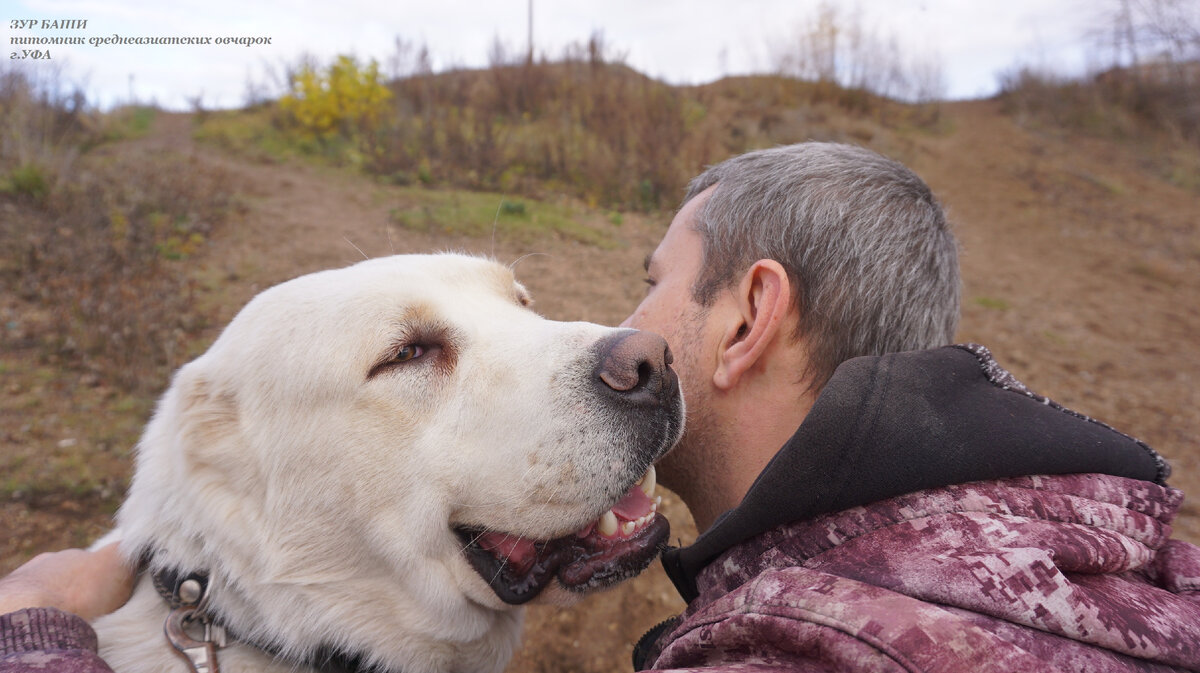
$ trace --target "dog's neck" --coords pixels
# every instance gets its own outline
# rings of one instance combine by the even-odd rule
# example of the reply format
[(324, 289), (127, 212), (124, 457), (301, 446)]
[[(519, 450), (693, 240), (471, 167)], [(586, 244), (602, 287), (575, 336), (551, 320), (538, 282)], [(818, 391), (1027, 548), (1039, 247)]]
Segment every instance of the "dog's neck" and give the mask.
[(152, 554), (148, 552), (142, 556), (141, 565), (142, 572), (149, 572), (155, 589), (173, 611), (190, 610), (197, 620), (222, 630), (225, 638), (259, 650), (276, 661), (294, 664), (297, 668), (308, 667), (320, 673), (357, 673), (361, 671), (379, 671), (383, 673), (400, 673), (400, 671), (387, 671), (367, 663), (368, 658), (362, 653), (349, 652), (330, 646), (321, 646), (305, 658), (289, 658), (282, 656), (280, 648), (270, 643), (259, 642), (239, 635), (237, 629), (225, 623), (208, 592), (208, 572), (204, 569), (188, 571), (173, 567), (150, 570)]
[[(152, 541), (127, 531), (121, 538), (130, 549), (148, 550), (138, 593), (140, 599), (103, 622), (108, 644), (101, 647), (122, 661), (137, 627), (126, 633), (121, 628), (140, 621), (141, 635), (163, 633), (164, 623), (173, 609), (151, 582), (154, 572), (166, 571), (179, 580), (199, 570), (209, 571), (205, 615), (228, 630), (229, 647), (216, 652), (224, 670), (290, 670), (338, 670), (373, 670), (397, 672), (470, 670), (500, 673), (520, 639), (521, 609), (499, 609), (475, 602), (464, 592), (438, 603), (439, 587), (456, 588), (445, 566), (431, 561), (395, 569), (382, 566), (365, 557), (344, 558), (331, 572), (321, 573), (322, 567), (283, 564), (293, 575), (283, 576), (277, 566), (269, 568), (247, 563), (235, 551), (230, 555), (215, 555), (216, 544), (197, 543), (198, 537), (171, 530)], [(175, 660), (178, 654), (158, 636), (161, 654)], [(233, 660), (248, 661), (259, 658), (259, 664), (232, 666)], [(130, 670), (159, 670), (141, 667), (136, 660), (125, 665)], [(462, 561), (464, 575), (479, 577)], [(173, 588), (176, 581), (164, 578), (159, 583)], [(193, 637), (201, 632), (193, 626)]]

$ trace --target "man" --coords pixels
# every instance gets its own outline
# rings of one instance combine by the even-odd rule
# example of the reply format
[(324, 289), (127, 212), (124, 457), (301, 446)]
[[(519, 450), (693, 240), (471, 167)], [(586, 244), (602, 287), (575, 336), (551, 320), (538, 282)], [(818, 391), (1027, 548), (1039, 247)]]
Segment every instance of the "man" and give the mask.
[(684, 614), (647, 634), (634, 652), (637, 668), (757, 671), (1143, 671), (1200, 670), (1200, 549), (1168, 538), (1182, 495), (1164, 486), (1167, 466), (1145, 445), (1030, 393), (978, 347), (948, 347), (957, 322), (959, 283), (954, 240), (928, 187), (907, 169), (866, 150), (840, 145), (811, 143), (751, 153), (717, 165), (696, 179), (662, 242), (647, 261), (648, 295), (625, 324), (663, 333), (674, 351), (690, 414), (685, 439), (658, 467), (659, 480), (683, 497), (702, 532), (695, 545), (666, 552), (663, 565), (690, 605)]
[(959, 293), (955, 243), (927, 185), (905, 168), (863, 149), (830, 144), (806, 144), (751, 153), (719, 164), (695, 179), (666, 235), (647, 263), (648, 295), (625, 324), (662, 333), (672, 347), (688, 406), (686, 437), (658, 466), (659, 481), (682, 496), (702, 532), (694, 545), (664, 553), (663, 564), (689, 605), (684, 614), (646, 634), (634, 652), (636, 668), (762, 671), (1137, 671), (1200, 670), (1200, 549), (1168, 538), (1182, 494), (1164, 486), (1168, 466), (1147, 446), (1031, 393), (994, 362), (983, 347), (929, 348), (950, 342), (957, 322)]

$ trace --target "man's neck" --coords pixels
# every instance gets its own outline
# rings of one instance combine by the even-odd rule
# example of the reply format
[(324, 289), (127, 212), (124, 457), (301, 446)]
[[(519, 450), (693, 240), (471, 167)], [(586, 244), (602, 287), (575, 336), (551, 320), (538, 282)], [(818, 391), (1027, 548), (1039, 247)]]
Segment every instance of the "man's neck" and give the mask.
[(681, 494), (692, 514), (699, 532), (707, 530), (722, 513), (738, 506), (758, 476), (783, 445), (793, 436), (815, 402), (815, 394), (803, 396), (799, 401), (791, 400), (782, 404), (780, 400), (748, 400), (726, 417), (737, 419), (721, 450), (721, 458), (709, 473), (712, 477), (710, 483), (694, 492)]

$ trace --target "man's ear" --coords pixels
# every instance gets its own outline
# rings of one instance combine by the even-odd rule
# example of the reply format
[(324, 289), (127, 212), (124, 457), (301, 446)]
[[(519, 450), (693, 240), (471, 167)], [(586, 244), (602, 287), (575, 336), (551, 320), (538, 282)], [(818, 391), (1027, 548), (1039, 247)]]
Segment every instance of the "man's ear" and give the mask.
[(737, 320), (730, 321), (728, 328), (722, 336), (718, 364), (713, 376), (713, 383), (718, 389), (727, 390), (734, 388), (744, 374), (760, 363), (763, 356), (780, 335), (792, 306), (792, 294), (788, 274), (776, 260), (762, 259), (754, 263), (745, 273), (734, 290)]

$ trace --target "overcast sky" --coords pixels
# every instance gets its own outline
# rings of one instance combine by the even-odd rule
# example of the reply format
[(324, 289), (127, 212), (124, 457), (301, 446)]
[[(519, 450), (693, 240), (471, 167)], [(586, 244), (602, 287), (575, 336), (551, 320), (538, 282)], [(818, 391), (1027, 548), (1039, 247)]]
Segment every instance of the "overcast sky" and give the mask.
[[(525, 48), (528, 0), (427, 0), (286, 2), (277, 0), (0, 0), (3, 41), (8, 55), (27, 49), (49, 50), (50, 63), (63, 66), (72, 80), (84, 83), (92, 99), (107, 104), (135, 99), (183, 110), (189, 99), (202, 94), (206, 107), (229, 107), (243, 104), (248, 79), (267, 82), (267, 73), (307, 52), (325, 60), (343, 52), (387, 62), (396, 36), (429, 46), (436, 69), (486, 65), (489, 46), (497, 36), (513, 48)], [(672, 83), (704, 83), (725, 75), (770, 71), (778, 45), (814, 15), (820, 0), (534, 0), (533, 32), (538, 51), (558, 55), (567, 43), (583, 41), (596, 30), (639, 71)], [(880, 36), (894, 36), (906, 56), (939, 60), (948, 98), (973, 98), (996, 92), (996, 74), (1021, 62), (1073, 75), (1095, 66), (1095, 34), (1108, 0), (863, 0), (833, 3), (845, 14), (860, 10), (862, 26)], [(268, 37), (270, 45), (13, 45), (11, 36), (106, 38), (114, 37)], [(41, 28), (42, 20), (87, 20), (84, 30)], [(8, 60), (18, 69), (47, 60)], [(38, 20), (38, 28), (18, 28), (15, 21)]]

